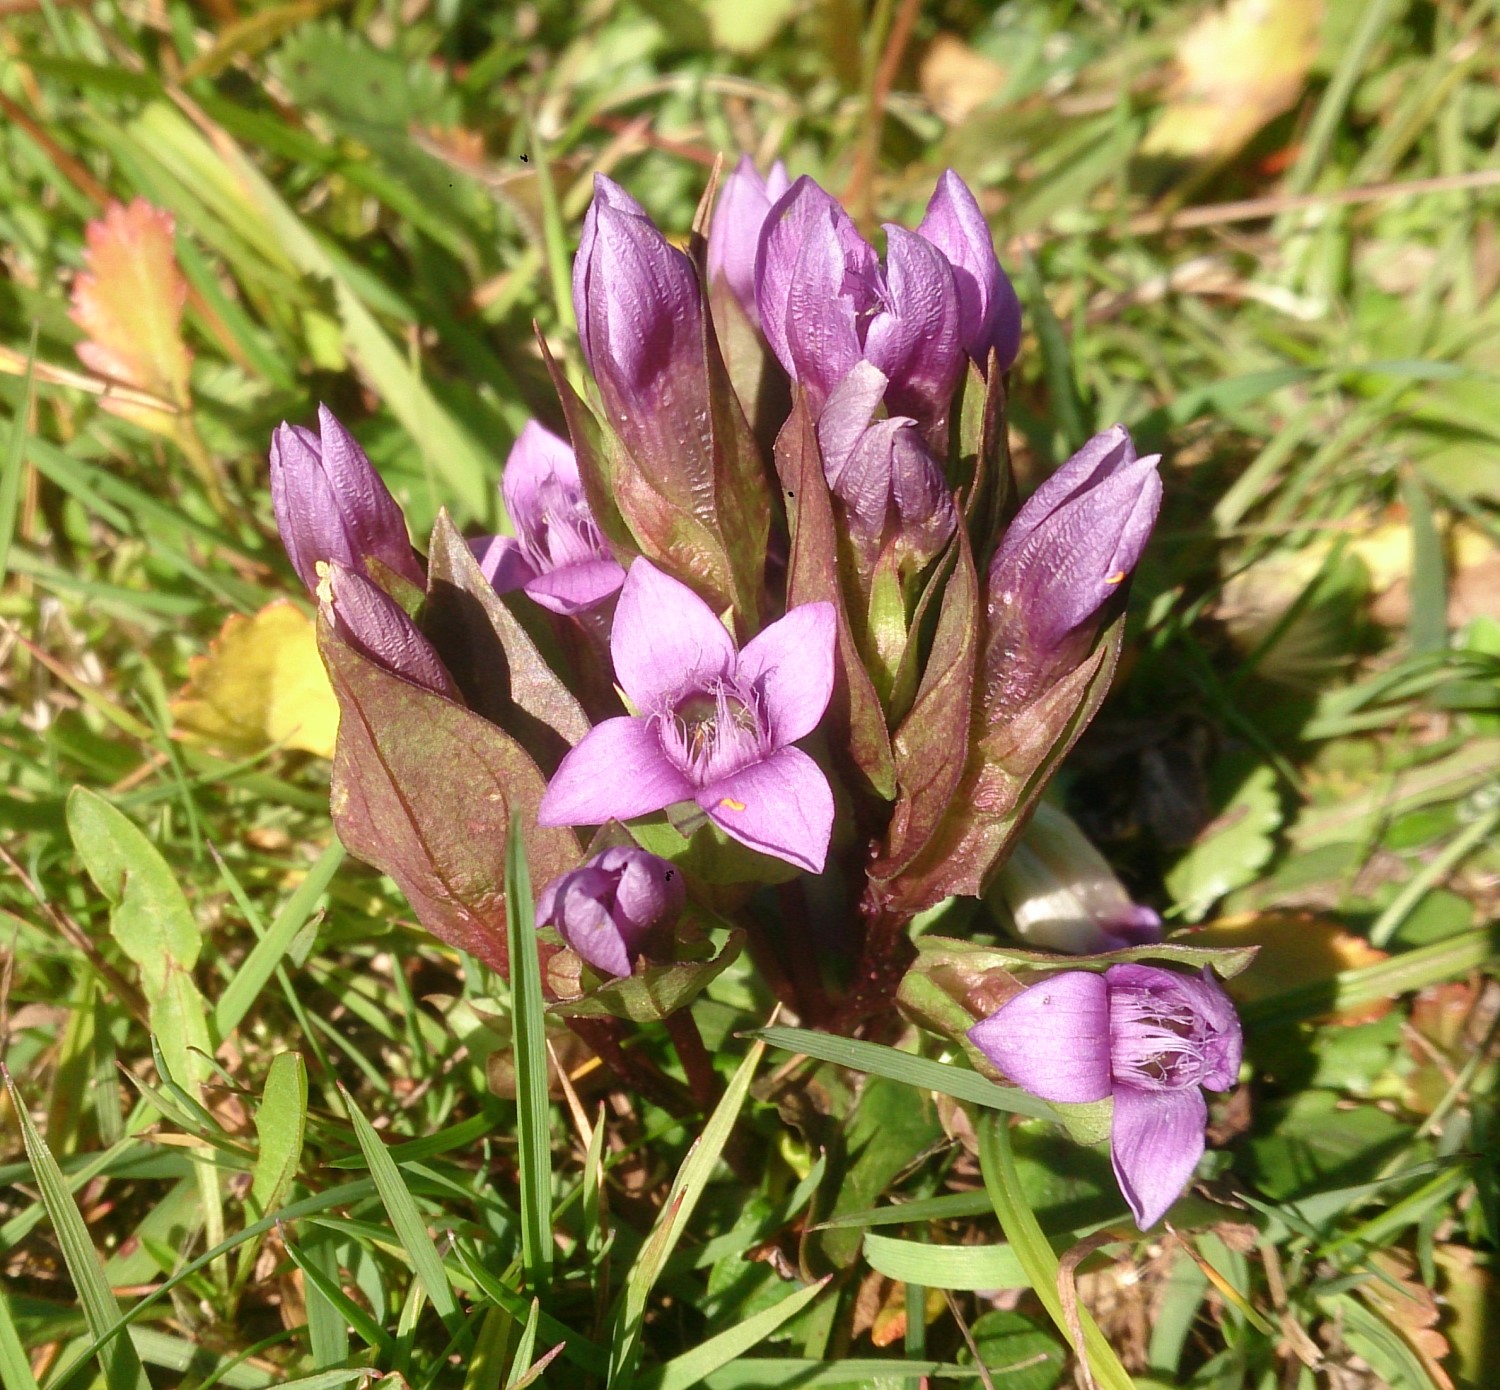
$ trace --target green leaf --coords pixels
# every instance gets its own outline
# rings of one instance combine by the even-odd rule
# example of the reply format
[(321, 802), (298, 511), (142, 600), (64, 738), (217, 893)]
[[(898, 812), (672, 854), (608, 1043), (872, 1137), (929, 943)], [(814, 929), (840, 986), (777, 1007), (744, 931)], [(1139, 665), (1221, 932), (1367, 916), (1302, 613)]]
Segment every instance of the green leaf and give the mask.
[(923, 936), (917, 940), (918, 960), (913, 969), (941, 965), (955, 965), (974, 972), (998, 969), (1012, 974), (1017, 970), (1084, 970), (1102, 972), (1116, 964), (1145, 961), (1160, 961), (1188, 967), (1198, 972), (1209, 967), (1222, 979), (1230, 979), (1246, 970), (1254, 960), (1259, 947), (1200, 947), (1168, 941), (1083, 956), (990, 946), (954, 938)]
[(863, 1253), (871, 1267), (890, 1278), (927, 1287), (959, 1291), (1021, 1289), (1029, 1287), (1028, 1278), (1017, 1255), (1009, 1245), (947, 1246), (868, 1233), (864, 1236)]
[[(69, 1191), (68, 1183), (51, 1152), (34, 1125), (21, 1095), (6, 1070), (4, 1078), (13, 1112), (18, 1121), (26, 1153), (39, 1188), (42, 1204), (57, 1234), (62, 1255), (97, 1353), (107, 1390), (152, 1390), (130, 1337), (121, 1335), (121, 1313), (105, 1273), (103, 1261), (91, 1241), (83, 1218)], [(20, 1390), (8, 1381), (8, 1390)]]
[(279, 911), (270, 926), (241, 964), (219, 998), (214, 1015), (215, 1032), (226, 1039), (235, 1031), (311, 917), (318, 902), (344, 860), (346, 852), (342, 844), (335, 840), (326, 847)]
[(259, 1141), (248, 1204), (254, 1220), (281, 1206), (298, 1171), (303, 1146), (308, 1094), (306, 1069), (300, 1053), (283, 1051), (273, 1058), (254, 1121)]
[(551, 1147), (545, 1021), (531, 882), (519, 823), (512, 821), (506, 847), (506, 914), (511, 973), (512, 1020), (517, 1098), (517, 1141), (519, 1154), (522, 1251), (528, 1286), (534, 1295), (545, 1291), (551, 1282), (552, 1252)]
[(611, 1016), (639, 1023), (660, 1022), (688, 1005), (740, 955), (745, 939), (744, 931), (735, 929), (714, 957), (707, 961), (681, 961), (660, 965), (649, 965), (638, 973), (609, 980), (574, 999), (564, 999), (549, 1005), (549, 1012), (564, 1017), (588, 1017)]
[(615, 1311), (608, 1381), (611, 1386), (629, 1384), (638, 1362), (647, 1300), (702, 1197), (747, 1098), (751, 1082), (765, 1050), (765, 1042), (757, 1041), (750, 1049), (678, 1171), (659, 1214), (628, 1273)]
[(138, 966), (151, 1029), (157, 1037), (174, 1081), (193, 1096), (210, 1071), (213, 1051), (203, 1000), (191, 973), (201, 949), (201, 936), (190, 907), (166, 861), (133, 822), (97, 794), (76, 786), (68, 796), (66, 815), (70, 835), (90, 877), (111, 904), (110, 931), (125, 953)]
[(3, 457), (0, 461), (0, 587), (4, 586), (17, 517), (21, 483), (24, 473), (29, 418), (33, 395), (33, 376), (39, 325), (33, 324), (20, 396), (11, 424)]
[(985, 1313), (975, 1320), (970, 1330), (979, 1354), (978, 1358), (989, 1370), (998, 1390), (1052, 1390), (1063, 1377), (1067, 1356), (1062, 1346), (1034, 1320), (1019, 1312), (999, 1310)]
[(1274, 853), (1274, 835), (1283, 820), (1275, 771), (1267, 765), (1256, 765), (1245, 776), (1223, 810), (1176, 863), (1166, 876), (1166, 886), (1188, 921), (1200, 921), (1223, 895), (1251, 881)]

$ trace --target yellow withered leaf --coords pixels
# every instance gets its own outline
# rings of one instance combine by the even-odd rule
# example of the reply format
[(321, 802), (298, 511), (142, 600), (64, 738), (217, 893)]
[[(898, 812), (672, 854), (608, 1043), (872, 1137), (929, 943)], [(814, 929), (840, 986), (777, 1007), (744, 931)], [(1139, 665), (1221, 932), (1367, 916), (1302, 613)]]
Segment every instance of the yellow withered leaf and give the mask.
[[(173, 216), (139, 198), (128, 204), (113, 203), (86, 227), (85, 269), (73, 283), (71, 316), (87, 337), (76, 346), (79, 358), (94, 372), (163, 399), (179, 409), (188, 407), (190, 355), (182, 337), (181, 320), (189, 289), (175, 257)], [(105, 406), (158, 432), (170, 433), (174, 422), (165, 412), (105, 396)]]
[(1233, 156), (1266, 123), (1292, 106), (1304, 88), (1308, 72), (1316, 55), (1322, 0), (1231, 0), (1226, 6), (1209, 8), (1178, 42), (1176, 74), (1165, 105), (1142, 145), (1140, 154), (1213, 163)]
[(171, 705), (177, 736), (212, 745), (231, 754), (249, 754), (274, 745), (331, 758), (338, 726), (338, 706), (318, 653), (313, 622), (302, 610), (286, 600), (277, 600), (250, 617), (231, 615), (206, 654), (191, 662), (189, 680)]

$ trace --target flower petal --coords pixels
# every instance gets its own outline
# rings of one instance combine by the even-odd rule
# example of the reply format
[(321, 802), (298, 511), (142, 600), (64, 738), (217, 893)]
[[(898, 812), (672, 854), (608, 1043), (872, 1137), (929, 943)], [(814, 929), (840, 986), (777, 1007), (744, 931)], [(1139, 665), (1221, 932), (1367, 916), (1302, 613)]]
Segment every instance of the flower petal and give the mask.
[(597, 970), (612, 976), (628, 976), (631, 972), (631, 945), (607, 908), (615, 890), (615, 875), (587, 865), (567, 875), (558, 883), (552, 922), (565, 942), (587, 963)]
[(1004, 1004), (997, 1012), (968, 1031), (969, 1040), (1014, 1083), (1047, 1100), (1059, 1102), (1092, 1102), (1106, 1098), (1111, 1092), (1108, 988), (1101, 974), (1070, 970), (1030, 986)]
[(1117, 1179), (1139, 1227), (1144, 1231), (1156, 1223), (1187, 1186), (1205, 1149), (1206, 1102), (1197, 1087), (1157, 1090), (1119, 1085), (1115, 1090), (1111, 1138), (1111, 1155)]
[(750, 641), (740, 654), (736, 674), (739, 679), (760, 689), (773, 747), (789, 744), (813, 731), (825, 712), (833, 689), (837, 620), (833, 605), (825, 600), (797, 606)]
[(541, 508), (543, 485), (552, 477), (577, 490), (582, 488), (574, 451), (569, 443), (532, 419), (526, 424), (518, 435), (507, 457), (501, 480), (501, 490), (507, 513), (519, 534), (530, 536), (546, 521)]
[(593, 728), (563, 759), (538, 807), (538, 823), (544, 826), (599, 825), (612, 818), (623, 820), (644, 815), (693, 796), (693, 788), (662, 753), (660, 740), (649, 721), (626, 716), (607, 720)]
[(702, 689), (709, 680), (730, 674), (736, 656), (734, 640), (707, 604), (685, 585), (662, 572), (645, 559), (637, 558), (631, 565), (622, 588), (611, 632), (611, 651), (617, 680), (641, 713), (653, 713), (687, 689)]
[(946, 416), (951, 396), (963, 370), (964, 351), (959, 332), (959, 309), (952, 269), (942, 252), (924, 238), (895, 225), (887, 225), (887, 306), (872, 319), (865, 340), (865, 354), (891, 381), (885, 397), (892, 413), (916, 416), (924, 424)]
[(834, 816), (833, 796), (824, 773), (808, 755), (793, 747), (787, 747), (697, 792), (697, 803), (723, 831), (752, 848), (783, 859), (812, 873), (823, 872)]
[(613, 560), (596, 560), (560, 567), (526, 582), (523, 586), (527, 595), (540, 605), (560, 615), (570, 616), (597, 606), (621, 588), (625, 578), (625, 570)]
[(349, 644), (387, 670), (423, 688), (453, 700), (461, 698), (438, 654), (401, 606), (369, 579), (340, 563), (332, 561), (327, 568), (328, 603), (337, 633)]
[(535, 567), (525, 555), (517, 539), (509, 536), (488, 536), (474, 538), (469, 544), (482, 573), (498, 594), (504, 594), (524, 587), (536, 577)]

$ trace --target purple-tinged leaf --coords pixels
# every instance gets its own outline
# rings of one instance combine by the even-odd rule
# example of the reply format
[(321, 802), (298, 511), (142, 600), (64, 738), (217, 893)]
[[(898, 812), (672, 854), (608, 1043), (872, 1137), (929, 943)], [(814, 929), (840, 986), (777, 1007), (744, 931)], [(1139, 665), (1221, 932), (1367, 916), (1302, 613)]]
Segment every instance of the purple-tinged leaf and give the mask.
[(445, 510), (440, 511), (429, 545), (429, 594), (420, 619), (422, 628), (442, 658), (469, 707), (505, 729), (518, 740), (545, 773), (551, 774), (567, 751), (588, 733), (591, 723), (576, 698), (552, 668), (506, 599), (498, 595), (482, 574), (469, 546)]
[(830, 741), (837, 755), (874, 794), (889, 801), (895, 794), (895, 769), (889, 734), (878, 694), (861, 659), (850, 625), (840, 584), (836, 532), (832, 503), (806, 395), (799, 393), (791, 416), (778, 438), (775, 455), (791, 528), (791, 541), (787, 580), (788, 607), (819, 601), (832, 602), (838, 616), (838, 654), (828, 722)]
[(505, 853), (511, 817), (521, 816), (528, 861), (543, 882), (571, 870), (582, 858), (577, 840), (569, 829), (539, 827), (535, 817), (546, 782), (533, 761), (511, 737), (475, 712), (387, 672), (342, 640), (326, 617), (319, 622), (319, 645), (342, 712), (330, 796), (335, 827), (349, 851), (389, 875), (406, 895), (422, 924), (435, 936), (504, 973), (507, 969), (505, 905)]
[(954, 538), (955, 562), (945, 588), (931, 651), (912, 707), (896, 731), (892, 742), (899, 792), (882, 855), (871, 871), (876, 878), (892, 878), (907, 867), (953, 808), (953, 799), (967, 763), (975, 716), (974, 700), (979, 644), (979, 586), (966, 532), (961, 527)]

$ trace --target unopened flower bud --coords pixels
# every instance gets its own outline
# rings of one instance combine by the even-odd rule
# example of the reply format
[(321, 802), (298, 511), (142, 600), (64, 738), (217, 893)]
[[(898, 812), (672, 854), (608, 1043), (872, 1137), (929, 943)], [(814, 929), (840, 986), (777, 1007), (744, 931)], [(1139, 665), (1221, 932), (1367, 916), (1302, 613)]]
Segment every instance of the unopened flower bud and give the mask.
[(538, 900), (536, 918), (539, 925), (551, 925), (586, 963), (611, 977), (631, 975), (633, 960), (656, 932), (674, 925), (687, 900), (682, 874), (669, 862), (633, 846), (609, 849), (546, 886)]
[(770, 208), (789, 188), (789, 179), (784, 164), (778, 160), (764, 178), (746, 155), (721, 184), (709, 230), (707, 246), (707, 271), (710, 283), (723, 279), (754, 325), (760, 324), (755, 289), (755, 266), (761, 232)]
[(297, 573), (310, 593), (318, 589), (318, 562), (337, 562), (363, 574), (366, 559), (375, 558), (397, 574), (419, 586), (425, 586), (424, 573), (413, 555), (402, 512), (361, 448), (326, 406), (319, 406), (319, 436), (305, 428), (284, 423), (275, 430), (270, 451), (270, 484), (274, 511), (283, 545)]
[(1011, 523), (989, 568), (984, 682), (986, 711), (991, 723), (1024, 706), (1080, 663), (1092, 645), (1103, 609), (1118, 598), (1142, 554), (1156, 518), (1162, 491), (1157, 455), (1138, 460), (1126, 429), (1119, 425), (1093, 438), (1034, 492)]
[(437, 694), (453, 699), (459, 699), (454, 683), (434, 649), (402, 607), (368, 578), (336, 561), (325, 566), (319, 593), (331, 614), (336, 633), (344, 642), (388, 671)]
[(1135, 904), (1105, 859), (1065, 812), (1044, 801), (1037, 804), (1032, 820), (1000, 870), (991, 891), (991, 900), (1003, 903), (1017, 937), (1030, 948), (1074, 954), (1089, 954), (1160, 941), (1162, 919), (1149, 907)]
[(1001, 370), (1009, 369), (1018, 354), (1021, 335), (1021, 310), (1018, 298), (996, 255), (990, 230), (974, 196), (962, 179), (950, 168), (940, 178), (917, 232), (941, 251), (951, 265), (959, 302), (959, 332), (964, 348), (982, 369), (992, 348), (996, 351)]

